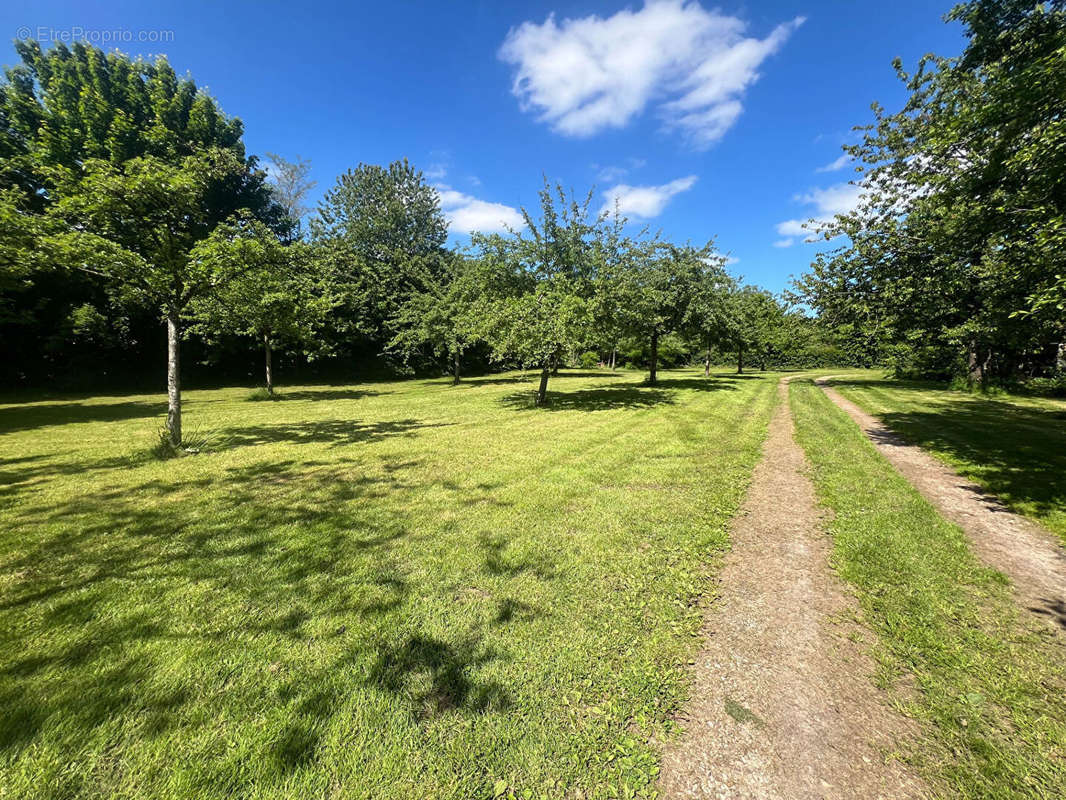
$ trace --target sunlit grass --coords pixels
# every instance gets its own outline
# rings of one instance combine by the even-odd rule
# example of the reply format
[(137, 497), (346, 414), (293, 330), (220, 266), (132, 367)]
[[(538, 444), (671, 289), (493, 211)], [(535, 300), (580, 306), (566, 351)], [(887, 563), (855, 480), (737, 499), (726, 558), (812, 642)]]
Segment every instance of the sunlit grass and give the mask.
[(188, 392), (186, 424), (212, 433), (215, 450), (162, 462), (148, 456), (163, 408), (159, 396), (104, 397), (0, 406), (0, 797), (422, 797), (561, 796), (620, 797), (651, 792), (657, 769), (657, 747), (684, 695), (684, 665), (698, 644), (698, 596), (710, 591), (710, 571), (757, 457), (774, 396), (775, 375), (703, 378), (697, 371), (668, 373), (659, 388), (641, 386), (642, 374), (598, 372), (553, 378), (548, 409), (525, 408), (531, 384), (517, 374), (475, 379), (454, 388), (439, 380), (328, 387), (282, 387), (276, 402), (248, 403), (248, 389)]
[(920, 445), (999, 498), (1013, 510), (1040, 522), (1066, 540), (1066, 400), (1021, 397), (1002, 393), (991, 396), (948, 390), (937, 384), (885, 380), (878, 373), (848, 375), (833, 382), (841, 393), (909, 440)]
[(854, 587), (868, 624), (878, 636), (883, 681), (892, 688), (901, 707), (920, 721), (922, 738), (910, 747), (913, 760), (932, 782), (937, 795), (976, 798), (1046, 798), (1066, 796), (1066, 674), (1063, 669), (1062, 642), (1040, 624), (1035, 624), (1016, 609), (1005, 577), (977, 562), (961, 529), (943, 519), (870, 444), (857, 426), (809, 381), (793, 381), (790, 394), (799, 439), (812, 465), (812, 474), (821, 501), (832, 513), (827, 526), (834, 539), (833, 562), (842, 577)]

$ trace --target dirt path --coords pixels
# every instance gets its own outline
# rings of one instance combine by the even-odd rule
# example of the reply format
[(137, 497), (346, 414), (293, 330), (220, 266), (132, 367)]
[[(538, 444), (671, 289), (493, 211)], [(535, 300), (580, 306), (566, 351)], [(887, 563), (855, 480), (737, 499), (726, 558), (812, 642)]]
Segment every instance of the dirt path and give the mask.
[(878, 449), (912, 485), (948, 519), (960, 526), (968, 536), (977, 555), (982, 561), (1010, 578), (1020, 601), (1024, 607), (1046, 619), (1054, 629), (1066, 636), (1066, 552), (1052, 534), (1033, 522), (1008, 510), (995, 497), (989, 496), (918, 446), (910, 444), (826, 384), (831, 378), (816, 381), (834, 403), (851, 416)]
[(910, 722), (888, 709), (870, 679), (875, 667), (867, 652), (870, 633), (853, 621), (858, 608), (828, 564), (830, 541), (821, 530), (819, 513), (802, 451), (793, 439), (793, 424), (787, 401), (787, 384), (782, 381), (764, 452), (742, 509), (731, 529), (732, 546), (720, 574), (720, 597), (709, 611), (704, 627), (706, 643), (696, 662), (692, 703), (687, 711), (684, 736), (665, 753), (660, 789), (665, 798), (773, 798), (783, 800), (817, 798), (907, 798), (924, 796), (922, 784), (901, 764), (885, 757), (914, 732)]

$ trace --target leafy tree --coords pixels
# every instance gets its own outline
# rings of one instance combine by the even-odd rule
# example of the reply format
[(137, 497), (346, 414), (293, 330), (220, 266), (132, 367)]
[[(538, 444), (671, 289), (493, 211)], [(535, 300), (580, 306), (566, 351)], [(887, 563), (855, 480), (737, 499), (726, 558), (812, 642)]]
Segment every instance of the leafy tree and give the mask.
[(428, 290), (440, 276), (446, 262), (447, 223), (440, 208), (439, 194), (405, 158), (386, 167), (362, 164), (340, 176), (335, 186), (326, 193), (311, 224), (312, 240), (321, 259), (334, 273), (334, 281), (342, 303), (338, 318), (343, 322), (340, 334), (357, 333), (382, 344), (389, 339), (391, 318), (413, 295)]
[(724, 341), (737, 355), (737, 373), (743, 373), (746, 355), (751, 357), (762, 369), (766, 369), (769, 360), (775, 352), (780, 350), (782, 337), (786, 331), (784, 310), (772, 293), (754, 286), (738, 286), (729, 294), (726, 302), (725, 325), (721, 332)]
[(1006, 377), (1023, 365), (1035, 366), (1066, 331), (1054, 305), (1034, 301), (1051, 295), (1066, 252), (1066, 186), (1060, 178), (1066, 168), (1066, 13), (1063, 2), (1038, 4), (1025, 0), (972, 0), (956, 6), (946, 17), (964, 24), (968, 44), (959, 58), (925, 57), (913, 74), (906, 74), (897, 59), (895, 68), (912, 95), (899, 113), (889, 114), (875, 104), (875, 121), (860, 144), (847, 149), (864, 164), (864, 199), (854, 212), (837, 217), (825, 230), (827, 237), (848, 236), (848, 243), (820, 259), (798, 283), (800, 295), (824, 316), (862, 336), (875, 335), (900, 370), (965, 375), (981, 383), (994, 373)]
[(479, 293), (477, 275), (470, 261), (456, 253), (447, 262), (447, 269), (423, 290), (412, 295), (390, 322), (390, 327), (397, 332), (389, 343), (389, 350), (400, 354), (406, 362), (417, 355), (443, 360), (450, 365), (454, 384), (460, 384), (463, 353), (477, 341), (477, 325), (472, 313), (477, 304)]
[(574, 357), (593, 337), (593, 290), (596, 274), (596, 248), (602, 227), (603, 218), (590, 216), (591, 193), (582, 201), (567, 197), (561, 186), (551, 187), (546, 180), (539, 194), (541, 215), (539, 221), (523, 208), (526, 229), (514, 232), (510, 236), (474, 234), (472, 241), (479, 254), (479, 297), (474, 312), (479, 321), (477, 334), (489, 344), (497, 360), (513, 360), (523, 367), (540, 369), (540, 382), (534, 399), (538, 406), (544, 403), (551, 372), (563, 361)]
[[(23, 221), (22, 230), (34, 232), (34, 247), (21, 253), (31, 270), (43, 264), (67, 265), (98, 277), (119, 301), (147, 305), (165, 319), (168, 337), (168, 428), (173, 445), (181, 443), (180, 351), (181, 317), (191, 300), (214, 285), (203, 264), (189, 258), (193, 246), (239, 209), (279, 224), (282, 216), (270, 200), (263, 174), (243, 152), (241, 123), (222, 114), (213, 100), (189, 79), (178, 79), (164, 58), (151, 64), (77, 43), (71, 50), (59, 45), (45, 53), (35, 41), (15, 44), (24, 63), (7, 71), (2, 97), (5, 136), (3, 169), (8, 211)], [(22, 250), (19, 242), (6, 237), (0, 251)]]
[(316, 270), (307, 245), (301, 242), (284, 244), (273, 229), (250, 217), (239, 217), (232, 222), (220, 225), (192, 249), (191, 260), (203, 264), (215, 287), (214, 291), (200, 294), (192, 299), (188, 312), (195, 324), (191, 329), (210, 338), (228, 334), (250, 336), (261, 342), (264, 353), (265, 383), (268, 393), (274, 394), (273, 353), (280, 346), (301, 346), (307, 351), (316, 352), (318, 334), (329, 314), (333, 301), (325, 282)]
[(297, 156), (295, 161), (289, 161), (276, 153), (268, 152), (265, 155), (270, 164), (268, 171), (268, 182), (275, 202), (282, 208), (293, 225), (294, 234), (299, 235), (302, 220), (311, 210), (305, 205), (307, 197), (318, 183), (310, 178), (311, 161)]
[(641, 337), (650, 344), (649, 383), (656, 384), (659, 346), (662, 337), (698, 325), (701, 295), (714, 274), (723, 272), (724, 259), (715, 255), (712, 242), (701, 248), (674, 245), (651, 241), (633, 247), (633, 252), (619, 276), (622, 318), (626, 329), (630, 334)]

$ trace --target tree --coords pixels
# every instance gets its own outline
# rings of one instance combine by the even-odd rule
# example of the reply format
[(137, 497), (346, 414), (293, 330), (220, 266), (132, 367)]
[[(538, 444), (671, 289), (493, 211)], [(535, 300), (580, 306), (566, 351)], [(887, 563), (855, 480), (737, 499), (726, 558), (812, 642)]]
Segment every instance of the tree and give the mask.
[(476, 307), (479, 291), (476, 274), (470, 262), (460, 254), (454, 254), (448, 261), (446, 270), (423, 290), (412, 295), (390, 322), (390, 328), (396, 331), (388, 347), (389, 351), (400, 354), (407, 363), (416, 354), (444, 360), (451, 368), (454, 384), (460, 384), (462, 357), (467, 348), (477, 341), (477, 325), (471, 311)]
[(191, 329), (210, 339), (227, 333), (255, 337), (263, 346), (265, 384), (269, 394), (274, 395), (273, 353), (280, 346), (301, 346), (307, 350), (317, 350), (317, 336), (331, 309), (333, 301), (325, 282), (316, 270), (307, 245), (298, 241), (285, 245), (275, 231), (251, 217), (244, 216), (219, 226), (193, 248), (190, 260), (203, 264), (215, 287), (213, 291), (197, 295), (191, 300), (188, 313), (195, 323)]
[(724, 258), (715, 255), (713, 242), (699, 248), (650, 241), (635, 246), (619, 277), (623, 325), (630, 334), (643, 338), (650, 343), (649, 383), (656, 384), (659, 344), (662, 337), (695, 326), (699, 317), (698, 300), (707, 283), (715, 273), (723, 273)]
[(193, 246), (239, 210), (280, 225), (282, 216), (271, 200), (254, 159), (246, 158), (241, 140), (242, 123), (221, 113), (213, 99), (188, 79), (178, 79), (164, 58), (151, 64), (77, 43), (71, 50), (59, 45), (45, 53), (35, 41), (15, 44), (24, 63), (8, 71), (2, 98), (5, 129), (4, 188), (18, 196), (9, 206), (26, 221), (22, 229), (35, 232), (33, 249), (23, 252), (28, 264), (63, 264), (99, 278), (117, 300), (149, 306), (165, 320), (167, 329), (168, 432), (175, 447), (181, 443), (180, 347), (182, 314), (192, 299), (214, 285), (203, 264), (189, 259)]
[(925, 57), (912, 75), (897, 61), (894, 68), (912, 95), (900, 111), (891, 115), (875, 104), (875, 119), (860, 144), (847, 148), (862, 164), (864, 198), (854, 212), (836, 217), (825, 229), (826, 237), (848, 236), (847, 244), (820, 258), (797, 284), (801, 297), (824, 316), (862, 335), (874, 333), (900, 372), (965, 376), (975, 382), (1046, 367), (1065, 327), (1053, 304), (1034, 305), (1034, 299), (1050, 296), (1066, 252), (1066, 130), (1061, 123), (1066, 110), (1066, 13), (1063, 2), (1039, 4), (1024, 0), (972, 0), (954, 7), (947, 18), (964, 24), (968, 43), (959, 58)]
[(295, 236), (299, 235), (302, 220), (310, 210), (305, 204), (308, 195), (318, 183), (310, 179), (311, 161), (297, 156), (295, 161), (289, 161), (276, 153), (266, 152), (265, 155), (271, 164), (268, 170), (268, 182), (275, 202), (282, 208), (293, 225)]
[(339, 177), (335, 186), (326, 193), (311, 224), (312, 241), (322, 261), (333, 273), (335, 286), (343, 305), (339, 317), (344, 322), (340, 334), (356, 332), (376, 342), (386, 343), (392, 332), (389, 325), (397, 310), (415, 294), (426, 291), (440, 276), (446, 262), (447, 223), (441, 210), (438, 192), (426, 182), (424, 176), (404, 159), (385, 167), (363, 164)]
[(567, 197), (561, 186), (551, 187), (546, 180), (539, 194), (541, 215), (539, 222), (523, 207), (524, 231), (513, 231), (510, 236), (473, 234), (472, 241), (478, 252), (479, 297), (474, 312), (479, 321), (477, 334), (489, 344), (497, 361), (511, 359), (524, 368), (534, 367), (541, 372), (535, 398), (536, 405), (544, 405), (550, 374), (564, 359), (571, 358), (592, 338), (593, 309), (592, 300), (596, 268), (595, 247), (602, 228), (602, 218), (590, 216), (591, 193), (582, 201)]
[(785, 311), (771, 292), (747, 285), (735, 288), (728, 296), (726, 308), (726, 323), (722, 333), (724, 342), (733, 349), (737, 356), (737, 374), (743, 373), (746, 355), (750, 356), (765, 370), (775, 347), (779, 347), (780, 337), (785, 331)]

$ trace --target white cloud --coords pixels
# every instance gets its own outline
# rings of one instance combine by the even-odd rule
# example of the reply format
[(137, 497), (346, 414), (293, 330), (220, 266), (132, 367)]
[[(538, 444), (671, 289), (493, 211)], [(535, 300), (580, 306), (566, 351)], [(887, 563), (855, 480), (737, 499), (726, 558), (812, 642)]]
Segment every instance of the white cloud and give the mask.
[(440, 184), (436, 188), (440, 197), (441, 207), (449, 224), (450, 232), (467, 234), (476, 231), (487, 233), (506, 232), (508, 228), (519, 229), (525, 225), (522, 215), (515, 208), (502, 204), (480, 200)]
[(441, 163), (435, 163), (430, 165), (424, 172), (425, 177), (431, 180), (442, 180), (447, 174), (447, 168), (445, 164)]
[(607, 165), (591, 164), (592, 168), (597, 171), (597, 180), (607, 183), (619, 182), (632, 171), (640, 169), (646, 165), (646, 160), (633, 157), (625, 159), (626, 165)]
[(623, 216), (638, 217), (647, 219), (658, 216), (672, 197), (691, 188), (697, 182), (697, 176), (692, 175), (657, 186), (634, 186), (619, 184), (604, 191), (605, 202), (601, 212), (613, 213), (616, 207)]
[(787, 248), (792, 246), (794, 242), (792, 238), (786, 238), (775, 241), (773, 244), (774, 247), (781, 248)]
[(724, 264), (729, 265), (740, 263), (741, 258), (730, 255), (725, 257)]
[[(826, 187), (813, 189), (803, 195), (797, 195), (794, 200), (813, 207), (812, 215), (806, 220), (796, 219), (786, 220), (776, 225), (776, 231), (780, 236), (801, 238), (805, 243), (819, 241), (818, 228), (828, 225), (836, 214), (848, 214), (856, 208), (865, 190), (862, 185), (849, 182), (843, 182)], [(792, 241), (787, 244), (775, 243), (775, 246), (788, 247)]]
[(820, 173), (839, 171), (840, 170), (852, 163), (853, 159), (850, 154), (845, 153), (832, 162), (816, 169), (815, 172)]
[(648, 0), (640, 11), (622, 10), (609, 17), (591, 16), (559, 22), (551, 14), (542, 25), (527, 21), (510, 31), (499, 51), (500, 58), (516, 67), (512, 91), (524, 109), (538, 112), (539, 118), (564, 135), (588, 136), (605, 129), (622, 127), (655, 102), (668, 128), (679, 130), (693, 146), (702, 149), (716, 142), (740, 116), (744, 91), (759, 78), (758, 67), (779, 48), (804, 20), (801, 16), (774, 29), (765, 39), (744, 36), (746, 23), (738, 18), (706, 10), (693, 0)]

